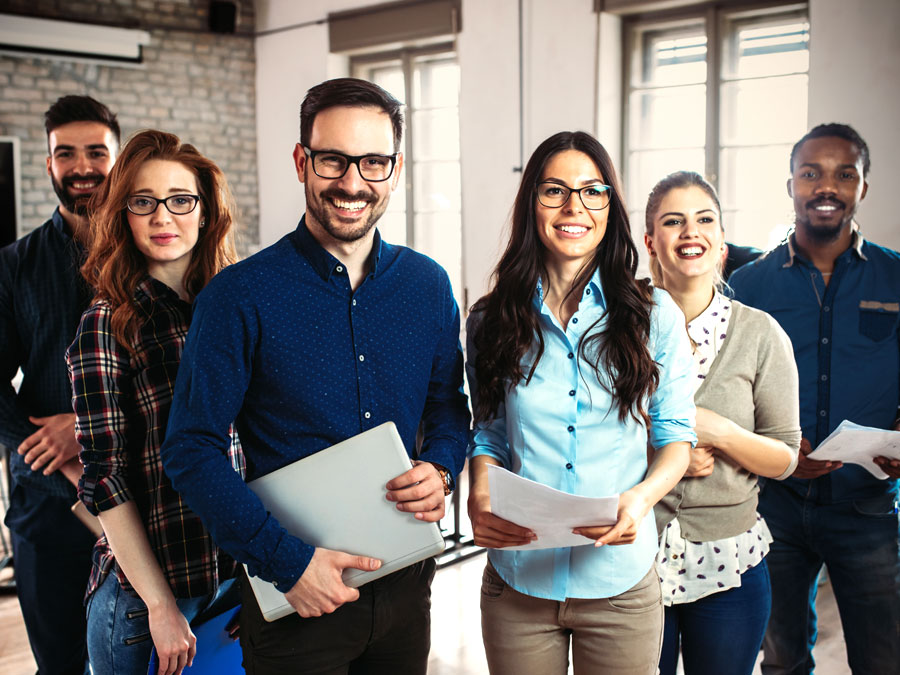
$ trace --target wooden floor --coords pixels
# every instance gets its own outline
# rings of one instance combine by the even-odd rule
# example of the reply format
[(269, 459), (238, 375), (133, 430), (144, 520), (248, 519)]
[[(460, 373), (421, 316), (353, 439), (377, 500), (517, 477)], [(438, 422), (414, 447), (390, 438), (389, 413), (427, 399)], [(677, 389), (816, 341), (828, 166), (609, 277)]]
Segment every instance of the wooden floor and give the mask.
[[(433, 588), (433, 612), (432, 649), (429, 667), (429, 675), (480, 675), (488, 673), (482, 648), (478, 599), (481, 574), (484, 564), (483, 554), (441, 570), (437, 574)], [(33, 675), (36, 669), (29, 647), (17, 600), (14, 595), (4, 594), (0, 596), (0, 675)], [(827, 582), (820, 590), (818, 606), (820, 621), (819, 641), (814, 653), (817, 662), (816, 675), (847, 675), (848, 670), (837, 612), (830, 586)]]

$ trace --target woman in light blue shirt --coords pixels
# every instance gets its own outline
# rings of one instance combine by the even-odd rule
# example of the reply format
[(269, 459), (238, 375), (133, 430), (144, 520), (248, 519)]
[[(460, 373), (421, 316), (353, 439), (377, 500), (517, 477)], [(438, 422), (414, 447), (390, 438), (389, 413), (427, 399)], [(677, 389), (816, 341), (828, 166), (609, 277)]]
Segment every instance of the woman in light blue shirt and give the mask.
[[(608, 154), (594, 138), (582, 132), (561, 132), (545, 140), (530, 157), (514, 204), (510, 241), (494, 273), (492, 290), (475, 305), (468, 324), (468, 372), (476, 420), (470, 447), (471, 492), (468, 505), (476, 543), (491, 549), (482, 584), (482, 630), (491, 673), (567, 673), (570, 639), (575, 673), (655, 674), (662, 635), (662, 609), (658, 579), (652, 570), (657, 544), (652, 506), (678, 482), (687, 467), (689, 447), (695, 442), (691, 355), (681, 312), (667, 294), (635, 279), (637, 256), (616, 173)], [(620, 494), (617, 523), (603, 527), (589, 522), (573, 531), (586, 537), (584, 546), (531, 550), (503, 550), (532, 542), (536, 536), (526, 528), (492, 515), (487, 475), (490, 463), (567, 493), (595, 497)]]

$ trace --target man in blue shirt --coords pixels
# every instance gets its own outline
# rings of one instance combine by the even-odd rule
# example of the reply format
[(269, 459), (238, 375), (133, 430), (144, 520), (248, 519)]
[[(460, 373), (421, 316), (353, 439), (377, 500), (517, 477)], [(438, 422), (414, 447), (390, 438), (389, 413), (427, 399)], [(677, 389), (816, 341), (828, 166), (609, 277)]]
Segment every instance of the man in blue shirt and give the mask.
[[(325, 82), (309, 90), (301, 108), (301, 140), (293, 153), (298, 179), (304, 184), (307, 210), (296, 229), (272, 246), (220, 273), (199, 296), (180, 368), (162, 458), (175, 487), (205, 521), (218, 544), (257, 575), (281, 588), (298, 613), (267, 624), (245, 583), (240, 635), (246, 669), (254, 673), (317, 672), (425, 673), (430, 642), (430, 585), (435, 563), (430, 559), (353, 590), (341, 582), (343, 568), (377, 569), (379, 561), (310, 545), (285, 531), (231, 468), (226, 456), (229, 422), (235, 420), (251, 480), (389, 420), (395, 422), (415, 467), (387, 483), (386, 498), (417, 519), (437, 522), (444, 513), (445, 498), (463, 465), (470, 417), (462, 387), (462, 355), (459, 340), (459, 314), (446, 272), (426, 256), (383, 242), (375, 225), (387, 206), (402, 171), (400, 102), (369, 82), (348, 78)], [(417, 453), (416, 436), (420, 426), (423, 441)]]
[(816, 639), (815, 597), (820, 566), (826, 564), (841, 615), (850, 668), (855, 675), (895, 673), (900, 663), (900, 565), (897, 503), (900, 462), (881, 457), (876, 461), (891, 478), (879, 481), (859, 465), (810, 460), (807, 456), (844, 420), (882, 429), (896, 428), (899, 399), (900, 357), (898, 349), (900, 302), (900, 253), (866, 242), (852, 218), (868, 187), (869, 150), (862, 138), (850, 127), (838, 123), (815, 127), (792, 148), (788, 186), (796, 212), (795, 231), (783, 244), (734, 273), (730, 281), (737, 300), (771, 313), (791, 337), (800, 377), (801, 455), (795, 474), (782, 483), (767, 481), (761, 493), (759, 507), (775, 540), (767, 558), (772, 582), (773, 608), (764, 647), (763, 673), (812, 673), (814, 665), (811, 651)]
[[(61, 675), (89, 673), (85, 640), (84, 592), (91, 567), (91, 551), (96, 538), (71, 514), (70, 508), (77, 500), (73, 484), (81, 474), (71, 401), (72, 394), (65, 361), (65, 351), (73, 339), (82, 313), (88, 306), (92, 294), (79, 273), (87, 227), (86, 201), (111, 170), (118, 147), (120, 131), (116, 117), (101, 103), (88, 96), (62, 96), (44, 114), (48, 142), (47, 172), (60, 203), (50, 220), (26, 236), (0, 250), (0, 443), (10, 448), (11, 487), (10, 504), (5, 520), (13, 543), (17, 591), (32, 651), (40, 674)], [(24, 375), (18, 392), (11, 383), (20, 367)]]

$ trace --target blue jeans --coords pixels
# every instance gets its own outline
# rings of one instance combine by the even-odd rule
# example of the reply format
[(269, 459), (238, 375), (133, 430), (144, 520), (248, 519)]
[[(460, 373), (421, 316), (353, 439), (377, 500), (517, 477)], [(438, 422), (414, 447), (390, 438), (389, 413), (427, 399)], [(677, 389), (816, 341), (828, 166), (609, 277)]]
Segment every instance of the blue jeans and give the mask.
[[(87, 606), (87, 639), (90, 662), (93, 675), (147, 675), (153, 643), (150, 635), (147, 607), (140, 598), (122, 589), (114, 572), (111, 572), (89, 598)], [(228, 608), (223, 599), (230, 597), (234, 599), (230, 606), (236, 605), (237, 597), (232, 589), (234, 580), (229, 580), (220, 585), (217, 593), (193, 598), (177, 599), (177, 605), (188, 622), (192, 622), (202, 613), (209, 616), (206, 608), (223, 603), (222, 611)]]
[(756, 662), (769, 616), (771, 604), (771, 592), (769, 575), (765, 559), (741, 575), (742, 586), (710, 595), (693, 602), (665, 608), (664, 636), (660, 665), (660, 675), (675, 675), (680, 645), (685, 675), (750, 675)]
[(809, 675), (816, 666), (811, 653), (817, 637), (815, 602), (818, 575), (823, 562), (827, 567), (841, 618), (850, 669), (854, 675), (886, 675), (900, 672), (900, 523), (893, 495), (829, 504), (817, 503), (774, 481), (767, 481), (760, 495), (759, 509), (775, 538), (767, 559), (772, 581), (772, 615), (764, 642), (765, 653), (762, 670), (765, 675)]

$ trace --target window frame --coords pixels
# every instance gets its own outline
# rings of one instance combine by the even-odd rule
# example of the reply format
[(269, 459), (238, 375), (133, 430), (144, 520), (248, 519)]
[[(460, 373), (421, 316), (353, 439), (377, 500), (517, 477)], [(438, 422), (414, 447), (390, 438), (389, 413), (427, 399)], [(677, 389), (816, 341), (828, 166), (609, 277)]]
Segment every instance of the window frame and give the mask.
[[(656, 32), (676, 34), (682, 26), (687, 30), (702, 24), (706, 37), (706, 114), (704, 157), (704, 176), (719, 192), (720, 188), (720, 160), (726, 144), (722, 142), (721, 115), (722, 107), (721, 92), (726, 83), (754, 78), (739, 78), (722, 70), (727, 49), (734, 47), (738, 30), (746, 24), (788, 21), (793, 18), (809, 23), (809, 6), (807, 2), (778, 3), (773, 0), (762, 2), (715, 2), (693, 7), (630, 15), (623, 18), (623, 81), (621, 107), (623, 138), (621, 164), (623, 179), (632, 175), (632, 155), (636, 148), (631, 144), (632, 120), (632, 98), (635, 91), (648, 90), (646, 86), (635, 85), (635, 70), (647, 61), (637, 45), (638, 36)], [(633, 203), (628, 210), (634, 212), (644, 209)]]

